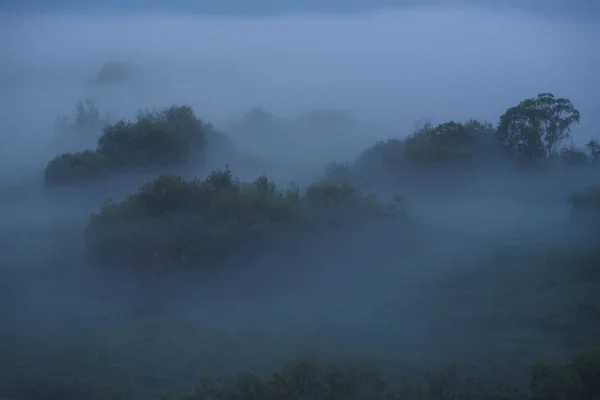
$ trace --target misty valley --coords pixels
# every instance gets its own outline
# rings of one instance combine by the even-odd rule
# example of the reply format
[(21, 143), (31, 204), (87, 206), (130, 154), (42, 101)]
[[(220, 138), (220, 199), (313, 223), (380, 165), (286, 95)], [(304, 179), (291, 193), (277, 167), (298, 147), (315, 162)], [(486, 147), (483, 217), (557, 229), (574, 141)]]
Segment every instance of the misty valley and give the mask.
[(9, 35), (0, 35), (0, 210), (0, 400), (598, 400), (600, 396), (600, 143), (595, 86), (598, 82), (595, 27), (522, 14), (432, 8), (351, 16), (201, 17), (163, 15), (46, 15), (0, 16), (0, 24)]
[[(79, 101), (72, 117), (59, 117), (54, 130), (55, 149), (66, 149), (48, 160), (37, 188), (32, 182), (6, 187), (3, 194), (2, 339), (1, 390), (13, 398), (152, 398), (160, 393), (186, 399), (344, 399), (557, 398), (590, 399), (599, 392), (600, 354), (594, 349), (600, 330), (598, 299), (598, 227), (600, 212), (600, 144), (592, 139), (582, 149), (569, 144), (572, 126), (579, 122), (580, 113), (568, 99), (542, 92), (507, 109), (496, 124), (483, 121), (424, 123), (409, 136), (378, 141), (358, 152), (354, 158), (315, 166), (309, 147), (299, 156), (308, 160), (303, 174), (293, 168), (285, 172), (285, 160), (260, 149), (260, 143), (271, 143), (283, 153), (306, 146), (307, 136), (321, 131), (312, 141), (342, 140), (361, 124), (344, 112), (319, 110), (294, 119), (278, 118), (257, 106), (221, 130), (198, 117), (189, 105), (175, 105), (152, 111), (139, 111), (131, 121), (102, 114), (92, 100)], [(54, 219), (37, 217), (38, 213), (53, 213)]]

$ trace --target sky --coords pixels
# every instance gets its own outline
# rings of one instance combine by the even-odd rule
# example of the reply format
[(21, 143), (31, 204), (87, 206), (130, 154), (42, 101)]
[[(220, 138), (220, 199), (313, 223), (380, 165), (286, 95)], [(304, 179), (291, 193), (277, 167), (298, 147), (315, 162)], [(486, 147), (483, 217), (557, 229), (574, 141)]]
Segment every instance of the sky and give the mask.
[[(264, 16), (220, 16), (153, 10), (104, 13), (85, 12), (61, 2), (52, 12), (6, 12), (2, 18), (0, 41), (0, 104), (4, 113), (5, 136), (47, 135), (57, 116), (71, 113), (77, 100), (94, 98), (102, 110), (121, 117), (133, 116), (136, 109), (168, 106), (173, 103), (190, 103), (200, 117), (219, 125), (257, 105), (283, 116), (293, 116), (318, 108), (340, 109), (385, 125), (389, 135), (406, 135), (419, 120), (438, 122), (476, 118), (496, 122), (505, 109), (528, 97), (547, 91), (570, 98), (583, 115), (579, 128), (581, 143), (595, 134), (599, 103), (594, 88), (600, 87), (598, 41), (599, 27), (586, 19), (558, 18), (516, 9), (497, 10), (454, 6), (407, 8), (365, 11), (352, 14), (330, 13), (287, 14)], [(122, 87), (98, 88), (90, 84), (105, 62), (125, 62), (135, 70), (135, 82)]]
[(329, 12), (336, 13), (370, 11), (383, 8), (397, 7), (434, 6), (475, 6), (491, 8), (495, 10), (512, 9), (517, 9), (541, 15), (582, 18), (598, 17), (600, 9), (599, 2), (592, 0), (443, 0), (331, 0), (327, 1), (313, 0), (256, 0), (252, 1), (244, 0), (211, 0), (203, 1), (181, 0), (111, 0), (95, 1), (59, 0), (51, 2), (40, 0), (25, 0), (17, 1), (5, 0), (0, 4), (0, 8), (31, 11), (42, 10), (104, 10), (108, 9), (129, 10), (144, 10), (155, 9), (211, 14), (242, 15), (276, 15), (292, 12)]

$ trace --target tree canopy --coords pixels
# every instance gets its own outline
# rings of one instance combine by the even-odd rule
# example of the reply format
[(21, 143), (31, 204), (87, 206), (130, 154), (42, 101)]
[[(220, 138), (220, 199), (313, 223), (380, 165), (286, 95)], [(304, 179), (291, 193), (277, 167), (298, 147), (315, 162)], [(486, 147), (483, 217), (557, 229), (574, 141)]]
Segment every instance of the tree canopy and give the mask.
[(580, 113), (567, 98), (556, 97), (551, 93), (542, 93), (534, 97), (522, 101), (516, 106), (509, 108), (500, 118), (498, 129), (498, 136), (507, 149), (524, 159), (532, 161), (550, 158), (559, 150), (563, 142), (571, 137), (571, 128), (574, 123), (580, 123)]

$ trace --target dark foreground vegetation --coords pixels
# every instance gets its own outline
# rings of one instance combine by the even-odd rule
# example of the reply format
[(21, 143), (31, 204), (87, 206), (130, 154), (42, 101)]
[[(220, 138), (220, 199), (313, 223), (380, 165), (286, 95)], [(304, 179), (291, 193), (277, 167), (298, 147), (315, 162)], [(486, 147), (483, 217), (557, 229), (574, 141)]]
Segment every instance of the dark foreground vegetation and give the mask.
[[(524, 400), (595, 400), (600, 393), (600, 350), (594, 349), (577, 355), (563, 362), (540, 362), (532, 367), (523, 385), (515, 385), (493, 378), (485, 378), (474, 376), (464, 376), (452, 369), (418, 378), (398, 376), (387, 382), (380, 371), (371, 366), (351, 365), (324, 365), (313, 359), (306, 359), (288, 363), (282, 368), (269, 376), (263, 377), (248, 373), (217, 379), (203, 379), (196, 390), (176, 395), (158, 395), (149, 397), (164, 400), (269, 400), (292, 399), (355, 400)], [(135, 398), (106, 387), (95, 387), (84, 383), (71, 382), (62, 384), (45, 384), (15, 383), (2, 389), (8, 394), (23, 399), (34, 399), (71, 400), (82, 399), (105, 400)]]
[[(284, 236), (299, 240), (332, 237), (350, 229), (360, 230), (370, 225), (397, 227), (396, 233), (409, 231), (418, 236), (422, 223), (411, 211), (414, 197), (447, 201), (458, 192), (465, 198), (481, 196), (481, 178), (499, 171), (515, 179), (531, 180), (585, 170), (592, 178), (559, 201), (570, 208), (570, 222), (561, 234), (565, 241), (580, 237), (583, 251), (573, 256), (572, 276), (597, 284), (600, 277), (597, 246), (600, 241), (600, 183), (598, 179), (600, 146), (594, 139), (582, 150), (572, 145), (571, 128), (581, 117), (570, 101), (545, 92), (508, 109), (499, 119), (498, 125), (475, 120), (425, 125), (410, 135), (376, 143), (349, 162), (339, 160), (326, 167), (322, 176), (305, 186), (280, 187), (265, 174), (250, 181), (239, 180), (228, 167), (210, 172), (204, 179), (194, 176), (203, 169), (215, 141), (229, 139), (198, 118), (189, 106), (173, 106), (158, 112), (139, 113), (135, 120), (112, 123), (102, 120), (92, 103), (81, 103), (73, 122), (63, 121), (68, 135), (100, 131), (96, 148), (59, 155), (49, 162), (44, 172), (45, 189), (49, 194), (64, 187), (83, 191), (118, 180), (122, 176), (141, 171), (150, 176), (121, 201), (107, 199), (101, 209), (90, 215), (84, 234), (84, 254), (101, 270), (142, 270), (162, 277), (180, 274), (182, 269), (200, 271), (218, 269), (230, 256), (263, 252)], [(600, 398), (600, 350), (595, 349), (579, 352), (568, 360), (536, 363), (520, 378), (483, 377), (454, 370), (420, 376), (396, 374), (356, 365), (324, 365), (310, 359), (290, 363), (275, 373), (244, 374), (228, 379), (206, 380), (192, 393), (163, 395), (163, 399), (212, 400), (363, 399), (462, 400), (592, 400)], [(0, 394), (20, 399), (111, 399), (140, 398), (109, 383), (100, 385), (75, 378), (56, 382), (38, 381), (0, 380)], [(549, 199), (534, 198), (517, 186), (498, 189), (497, 197), (526, 198), (542, 207)], [(272, 124), (282, 124), (254, 111), (252, 130), (276, 131)], [(233, 163), (239, 153), (228, 143), (228, 155)], [(589, 319), (600, 318), (598, 301)], [(587, 339), (575, 349), (600, 343)], [(337, 115), (330, 122), (348, 124)], [(320, 119), (328, 119), (327, 113), (316, 115)]]

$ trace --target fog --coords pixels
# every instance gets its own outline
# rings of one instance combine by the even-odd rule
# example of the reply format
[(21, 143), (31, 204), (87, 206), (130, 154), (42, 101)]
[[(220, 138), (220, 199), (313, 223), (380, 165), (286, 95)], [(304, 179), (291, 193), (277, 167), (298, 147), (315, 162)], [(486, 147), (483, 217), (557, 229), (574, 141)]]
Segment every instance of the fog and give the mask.
[[(0, 362), (5, 377), (0, 392), (14, 382), (65, 380), (80, 375), (142, 391), (188, 388), (202, 375), (269, 370), (288, 358), (307, 354), (327, 359), (365, 359), (397, 370), (409, 365), (425, 370), (443, 364), (480, 365), (517, 375), (538, 357), (562, 356), (589, 343), (597, 327), (583, 326), (576, 307), (589, 301), (593, 287), (583, 282), (566, 283), (562, 266), (581, 241), (568, 232), (569, 209), (563, 200), (572, 191), (598, 180), (590, 171), (516, 179), (501, 171), (488, 171), (470, 182), (470, 190), (441, 196), (397, 185), (371, 188), (384, 197), (396, 191), (406, 195), (418, 228), (412, 234), (383, 224), (350, 230), (333, 237), (278, 240), (262, 252), (242, 249), (209, 279), (190, 273), (149, 282), (105, 272), (85, 257), (82, 234), (88, 217), (109, 197), (122, 198), (147, 177), (132, 177), (112, 186), (50, 193), (43, 190), (43, 168), (58, 153), (95, 146), (95, 137), (86, 143), (57, 144), (54, 129), (57, 116), (72, 114), (77, 100), (94, 99), (100, 111), (116, 118), (132, 118), (138, 109), (190, 104), (198, 116), (228, 134), (244, 158), (216, 157), (194, 174), (204, 177), (213, 169), (231, 165), (235, 175), (250, 180), (265, 172), (283, 186), (293, 181), (303, 184), (318, 179), (328, 161), (353, 161), (362, 150), (385, 138), (406, 136), (424, 121), (481, 119), (497, 123), (500, 114), (523, 99), (544, 91), (569, 98), (582, 114), (581, 123), (574, 128), (574, 144), (582, 146), (597, 133), (600, 79), (599, 30), (592, 22), (544, 18), (518, 11), (491, 12), (482, 9), (423, 8), (408, 10), (393, 9), (349, 15), (301, 15), (243, 18), (147, 13), (61, 13), (0, 16), (0, 156), (3, 218), (0, 224), (2, 289)], [(286, 121), (318, 109), (339, 110), (352, 116), (351, 122), (328, 129), (309, 121), (286, 139), (273, 140), (259, 131), (233, 130), (232, 121), (257, 106)], [(112, 62), (128, 65), (124, 82), (98, 82), (101, 67)]]

